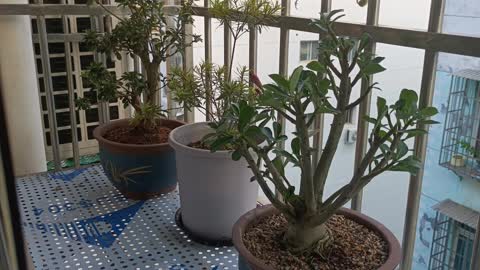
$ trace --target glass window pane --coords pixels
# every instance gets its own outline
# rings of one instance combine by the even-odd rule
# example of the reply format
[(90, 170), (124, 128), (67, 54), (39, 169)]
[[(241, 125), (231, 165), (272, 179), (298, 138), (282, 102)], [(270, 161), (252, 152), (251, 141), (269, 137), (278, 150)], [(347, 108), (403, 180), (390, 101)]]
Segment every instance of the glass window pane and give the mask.
[(404, 0), (400, 1), (394, 0), (388, 0), (380, 2), (379, 24), (396, 28), (417, 29), (425, 30), (428, 28), (428, 24), (431, 0)]
[(345, 22), (347, 22), (365, 24), (366, 20), (367, 11), (367, 7), (362, 7), (358, 5), (356, 1), (348, 0), (336, 0), (332, 1), (332, 10), (342, 9), (344, 12), (345, 16), (340, 19), (340, 21)]
[(443, 25), (443, 32), (448, 33), (465, 35), (472, 36), (480, 36), (480, 28), (477, 26), (480, 25), (480, 5), (478, 1), (474, 0), (446, 0), (445, 13)]
[[(379, 43), (377, 47), (376, 55), (386, 57), (382, 64), (387, 70), (374, 76), (374, 82), (378, 82), (378, 86), (381, 90), (373, 90), (372, 94), (371, 115), (377, 115), (377, 108), (376, 103), (377, 97), (382, 97), (386, 99), (388, 104), (392, 104), (397, 101), (401, 90), (405, 88), (414, 90), (419, 93), (421, 82), (423, 68), (424, 50), (409, 48)], [(372, 182), (364, 189), (363, 204), (363, 212), (379, 221), (392, 231), (400, 242), (403, 236), (403, 230), (407, 199), (408, 187), (410, 176), (408, 173), (398, 172), (385, 172), (372, 180)], [(413, 149), (413, 138), (405, 142), (409, 147)], [(373, 125), (369, 125), (370, 130)]]

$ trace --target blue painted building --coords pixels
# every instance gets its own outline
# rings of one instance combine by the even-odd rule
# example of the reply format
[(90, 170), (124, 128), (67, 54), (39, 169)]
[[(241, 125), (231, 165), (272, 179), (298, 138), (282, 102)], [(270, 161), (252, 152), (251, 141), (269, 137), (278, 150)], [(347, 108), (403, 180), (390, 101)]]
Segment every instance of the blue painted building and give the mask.
[[(469, 270), (476, 223), (480, 212), (480, 162), (477, 162), (480, 156), (480, 59), (448, 54), (440, 54), (435, 86), (433, 105), (438, 108), (440, 113), (433, 119), (441, 123), (431, 126), (427, 150), (419, 217), (417, 228), (417, 240), (415, 245), (414, 270), (434, 269), (445, 270)], [(477, 0), (447, 0), (443, 32), (476, 36), (480, 36), (480, 6)]]

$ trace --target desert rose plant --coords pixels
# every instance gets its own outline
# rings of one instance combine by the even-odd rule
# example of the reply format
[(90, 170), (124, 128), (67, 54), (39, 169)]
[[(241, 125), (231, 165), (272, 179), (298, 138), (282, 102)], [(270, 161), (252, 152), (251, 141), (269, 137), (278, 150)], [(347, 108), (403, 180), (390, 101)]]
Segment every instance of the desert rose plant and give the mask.
[(242, 66), (234, 69), (234, 59), (238, 41), (241, 37), (250, 31), (261, 31), (265, 26), (261, 25), (273, 20), (274, 16), (280, 11), (280, 6), (269, 1), (265, 0), (248, 0), (242, 1), (212, 0), (210, 11), (214, 17), (218, 19), (221, 25), (227, 28), (232, 37), (232, 50), (230, 53), (230, 62), (222, 66), (204, 62), (190, 70), (185, 71), (180, 69), (176, 69), (172, 71), (169, 86), (174, 100), (189, 108), (196, 108), (206, 116), (207, 121), (219, 122), (228, 108), (242, 100), (254, 101), (256, 94), (255, 89), (251, 87), (249, 82), (250, 72), (247, 67)]
[[(126, 53), (130, 57), (138, 56), (145, 72), (143, 74), (135, 71), (125, 72), (118, 78), (107, 70), (102, 63), (93, 63), (82, 76), (91, 84), (93, 90), (97, 91), (99, 100), (106, 101), (120, 99), (125, 107), (132, 106), (135, 112), (134, 117), (131, 122), (134, 127), (149, 132), (160, 123), (159, 118), (163, 113), (161, 107), (155, 103), (155, 95), (166, 86), (166, 76), (160, 72), (160, 65), (170, 57), (182, 51), (187, 46), (200, 40), (200, 36), (192, 35), (190, 43), (186, 43), (185, 24), (192, 23), (192, 1), (185, 1), (181, 6), (167, 7), (177, 15), (170, 15), (166, 13), (166, 7), (162, 1), (140, 0), (119, 0), (118, 5), (129, 10), (131, 15), (125, 18), (119, 17), (111, 13), (119, 22), (110, 33), (98, 33), (94, 31), (88, 32), (84, 41), (91, 49), (121, 59), (122, 53)], [(91, 101), (86, 98), (77, 99), (77, 107), (84, 109), (89, 108)], [(95, 2), (109, 11), (99, 0)], [(168, 20), (174, 21), (169, 25)]]
[[(323, 15), (312, 23), (321, 31), (323, 39), (320, 44), (320, 57), (318, 61), (310, 62), (305, 69), (301, 66), (295, 69), (289, 78), (277, 74), (271, 75), (273, 84), (259, 85), (261, 92), (256, 105), (245, 101), (232, 105), (220, 123), (212, 125), (215, 129), (215, 140), (213, 144), (220, 150), (225, 144), (234, 149), (231, 156), (235, 160), (245, 158), (254, 174), (254, 178), (272, 203), (288, 221), (288, 227), (284, 236), (285, 245), (295, 253), (327, 255), (334, 238), (325, 224), (333, 215), (365, 186), (385, 171), (401, 171), (415, 174), (421, 164), (411, 153), (405, 141), (427, 131), (416, 128), (418, 124), (431, 124), (436, 122), (428, 119), (438, 112), (434, 107), (418, 108), (418, 96), (414, 90), (403, 89), (400, 93), (398, 101), (388, 106), (386, 100), (380, 97), (376, 101), (377, 115), (373, 117), (365, 116), (364, 120), (371, 123), (371, 132), (368, 139), (369, 148), (363, 158), (358, 164), (349, 182), (328, 197), (324, 193), (331, 166), (345, 126), (347, 112), (361, 103), (369, 92), (376, 88), (376, 84), (371, 83), (368, 91), (355, 100), (351, 100), (352, 90), (360, 81), (385, 70), (381, 65), (383, 58), (372, 55), (365, 50), (370, 41), (368, 36), (364, 35), (359, 42), (345, 37), (338, 37), (333, 28), (333, 23), (341, 16), (337, 10)], [(320, 130), (313, 130), (314, 118), (320, 114), (333, 114), (333, 119), (328, 137), (318, 162), (314, 162), (313, 155), (319, 149), (312, 149), (311, 136)], [(290, 164), (299, 168), (301, 184), (298, 191), (285, 173), (285, 167)], [(284, 126), (272, 118), (273, 113), (280, 115), (295, 126), (296, 130), (290, 134), (284, 134)], [(290, 137), (291, 151), (282, 150), (279, 146)], [(282, 196), (276, 196), (269, 183), (273, 185)]]

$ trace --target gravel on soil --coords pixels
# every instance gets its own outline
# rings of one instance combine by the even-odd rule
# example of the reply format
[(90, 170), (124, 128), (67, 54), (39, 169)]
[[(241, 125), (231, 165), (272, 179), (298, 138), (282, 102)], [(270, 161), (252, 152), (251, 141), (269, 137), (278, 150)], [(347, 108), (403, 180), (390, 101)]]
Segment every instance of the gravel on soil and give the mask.
[(172, 129), (166, 127), (160, 126), (152, 131), (148, 131), (137, 129), (133, 127), (125, 127), (115, 128), (105, 133), (104, 137), (108, 140), (120, 143), (131, 144), (143, 145), (150, 144), (157, 144), (164, 143), (168, 142), (168, 136)]
[(388, 256), (388, 244), (381, 236), (365, 227), (341, 215), (334, 215), (327, 223), (328, 228), (332, 231), (334, 242), (330, 252), (324, 260), (319, 255), (309, 258), (289, 252), (283, 244), (282, 239), (287, 227), (287, 221), (282, 215), (278, 214), (263, 218), (259, 223), (247, 229), (243, 237), (243, 240), (246, 247), (255, 257), (263, 261), (277, 270), (308, 270), (312, 269), (319, 270), (374, 270), (379, 268), (386, 260)]

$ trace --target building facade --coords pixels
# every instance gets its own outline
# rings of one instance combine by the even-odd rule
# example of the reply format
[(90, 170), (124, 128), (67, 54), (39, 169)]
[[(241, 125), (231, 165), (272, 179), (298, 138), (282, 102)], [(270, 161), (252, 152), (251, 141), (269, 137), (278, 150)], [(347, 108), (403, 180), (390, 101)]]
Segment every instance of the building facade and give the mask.
[[(416, 246), (414, 269), (466, 270), (470, 269), (474, 235), (480, 209), (480, 184), (478, 158), (479, 143), (480, 105), (479, 101), (480, 87), (480, 59), (449, 54), (440, 54), (438, 63), (434, 97), (433, 102), (440, 112), (435, 118), (440, 124), (432, 126), (430, 130), (419, 217)], [(480, 36), (480, 3), (475, 0), (467, 0), (455, 1), (449, 0), (446, 5), (443, 32), (475, 36)]]

